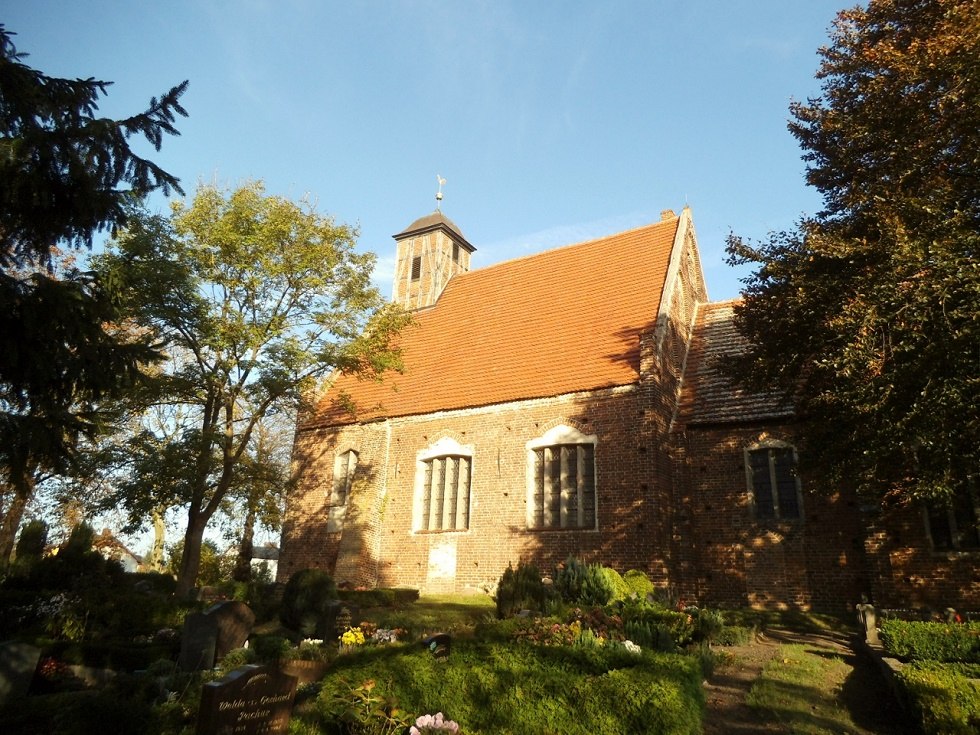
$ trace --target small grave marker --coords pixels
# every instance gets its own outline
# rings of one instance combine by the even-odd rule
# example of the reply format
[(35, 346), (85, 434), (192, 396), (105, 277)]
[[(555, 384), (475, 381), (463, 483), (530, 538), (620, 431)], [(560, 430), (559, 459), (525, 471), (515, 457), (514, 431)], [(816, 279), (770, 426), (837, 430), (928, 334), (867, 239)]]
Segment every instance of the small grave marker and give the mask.
[(876, 611), (873, 605), (865, 603), (855, 605), (860, 623), (863, 625), (866, 641), (871, 646), (881, 646), (877, 630), (877, 618)]
[(422, 643), (432, 654), (435, 659), (447, 659), (450, 653), (451, 643), (451, 635), (444, 633), (439, 633), (424, 639)]
[(255, 622), (255, 614), (244, 602), (232, 600), (218, 603), (207, 610), (206, 614), (213, 617), (216, 621), (217, 633), (215, 652), (215, 660), (220, 661), (229, 651), (242, 647), (251, 633)]
[(284, 735), (287, 731), (294, 700), (297, 681), (296, 677), (285, 674), (270, 666), (247, 665), (236, 669), (220, 680), (203, 685), (196, 735)]

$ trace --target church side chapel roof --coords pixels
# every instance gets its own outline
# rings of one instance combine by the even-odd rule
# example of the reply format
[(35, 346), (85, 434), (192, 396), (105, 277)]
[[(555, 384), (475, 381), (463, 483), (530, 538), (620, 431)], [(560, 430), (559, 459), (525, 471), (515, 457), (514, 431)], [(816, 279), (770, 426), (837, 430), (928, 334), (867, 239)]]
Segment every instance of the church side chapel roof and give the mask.
[(745, 343), (734, 325), (734, 308), (738, 300), (701, 304), (698, 309), (694, 332), (689, 350), (675, 428), (681, 429), (688, 425), (729, 424), (792, 417), (792, 407), (781, 401), (779, 394), (768, 392), (752, 392), (734, 387), (719, 367), (726, 355), (737, 354), (744, 349)]
[[(302, 422), (305, 426), (350, 424), (359, 421), (473, 407), (636, 383), (639, 378), (639, 335), (654, 328), (680, 217), (670, 216), (656, 223), (621, 233), (520, 258), (453, 276), (434, 306), (415, 313), (416, 322), (399, 335), (406, 372), (386, 374), (381, 383), (341, 375), (313, 413)], [(335, 400), (342, 390), (353, 399), (358, 414), (354, 417)]]

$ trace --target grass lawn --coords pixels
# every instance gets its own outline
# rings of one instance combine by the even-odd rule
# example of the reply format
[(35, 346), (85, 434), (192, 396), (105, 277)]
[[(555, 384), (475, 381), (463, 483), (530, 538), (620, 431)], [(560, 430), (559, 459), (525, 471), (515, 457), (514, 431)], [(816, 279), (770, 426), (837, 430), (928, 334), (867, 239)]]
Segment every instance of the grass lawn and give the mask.
[(851, 668), (840, 658), (804, 645), (789, 644), (780, 646), (777, 654), (764, 668), (761, 676), (752, 687), (746, 700), (748, 704), (790, 727), (791, 732), (803, 735), (836, 735), (842, 732), (854, 732), (859, 730), (840, 700), (842, 688)]
[[(402, 733), (417, 716), (439, 712), (459, 723), (462, 732), (472, 735), (483, 733), (530, 732), (542, 735), (591, 735), (598, 732), (673, 735), (700, 734), (703, 709), (702, 670), (698, 657), (650, 650), (635, 653), (612, 641), (597, 645), (541, 645), (513, 638), (518, 620), (496, 621), (494, 602), (487, 596), (423, 596), (415, 603), (397, 608), (365, 608), (356, 617), (383, 626), (407, 630), (406, 644), (358, 647), (334, 660), (317, 693), (297, 706), (290, 727), (291, 735), (352, 732)], [(451, 652), (446, 659), (438, 659), (417, 641), (438, 631), (452, 634)]]

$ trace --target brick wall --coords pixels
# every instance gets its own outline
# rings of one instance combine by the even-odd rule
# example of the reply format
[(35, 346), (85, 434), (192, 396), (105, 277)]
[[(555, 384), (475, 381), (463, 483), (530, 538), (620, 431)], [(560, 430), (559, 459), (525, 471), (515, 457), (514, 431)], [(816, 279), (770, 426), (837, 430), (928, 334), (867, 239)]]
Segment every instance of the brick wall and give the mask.
[[(656, 446), (639, 441), (635, 428), (645, 394), (635, 389), (612, 389), (598, 392), (419, 417), (399, 418), (360, 426), (300, 432), (294, 452), (299, 484), (289, 499), (280, 566), (281, 580), (307, 565), (329, 569), (338, 581), (358, 585), (412, 586), (425, 591), (475, 591), (496, 582), (508, 564), (531, 559), (547, 572), (570, 555), (625, 570), (642, 569), (663, 583), (667, 583), (667, 547), (670, 500), (669, 476), (658, 471)], [(599, 530), (563, 530), (531, 531), (527, 530), (526, 444), (560, 423), (598, 437), (595, 456)], [(416, 453), (445, 437), (473, 447), (469, 529), (463, 532), (413, 532)], [(359, 452), (359, 473), (349, 503), (343, 534), (327, 534), (324, 522), (335, 453), (352, 448)]]
[(910, 608), (925, 608), (941, 611), (948, 607), (964, 610), (980, 610), (980, 568), (977, 552), (932, 551), (921, 507), (915, 503), (865, 513), (864, 519), (868, 530), (865, 547), (872, 573), (871, 601), (881, 607)]
[(753, 516), (744, 463), (744, 448), (757, 443), (771, 441), (794, 442), (789, 427), (758, 425), (718, 428), (691, 428), (677, 436), (678, 455), (677, 494), (678, 513), (684, 516), (685, 533), (680, 543), (686, 546), (687, 567), (678, 576), (679, 592), (704, 604), (774, 608), (814, 609), (840, 613), (851, 611), (869, 585), (862, 545), (863, 536), (857, 503), (845, 493), (831, 491), (809, 478), (801, 477), (804, 519), (797, 521), (756, 520)]

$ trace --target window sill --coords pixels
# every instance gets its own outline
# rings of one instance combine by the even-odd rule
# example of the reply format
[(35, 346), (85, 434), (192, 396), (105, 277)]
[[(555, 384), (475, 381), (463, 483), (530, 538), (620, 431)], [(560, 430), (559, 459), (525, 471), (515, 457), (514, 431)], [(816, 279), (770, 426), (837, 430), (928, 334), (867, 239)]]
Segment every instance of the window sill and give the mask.
[(533, 533), (542, 533), (546, 534), (551, 533), (572, 533), (577, 532), (594, 533), (598, 533), (599, 529), (594, 527), (577, 527), (555, 528), (544, 528), (528, 527), (526, 530)]
[(412, 532), (416, 535), (433, 535), (456, 534), (468, 533), (471, 529), (446, 529), (424, 530), (419, 529)]

